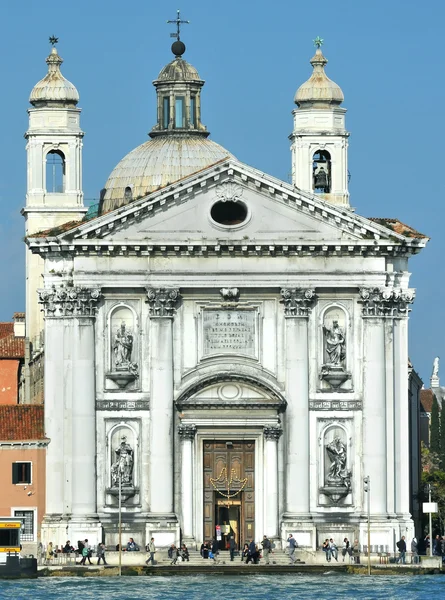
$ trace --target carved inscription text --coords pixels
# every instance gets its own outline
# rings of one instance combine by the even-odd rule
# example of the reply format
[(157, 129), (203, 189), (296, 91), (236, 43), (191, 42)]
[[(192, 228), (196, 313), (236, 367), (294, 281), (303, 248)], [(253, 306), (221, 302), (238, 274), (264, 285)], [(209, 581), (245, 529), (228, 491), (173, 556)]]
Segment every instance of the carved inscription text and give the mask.
[(220, 353), (238, 353), (254, 357), (256, 353), (256, 312), (251, 310), (203, 310), (203, 354), (208, 355)]

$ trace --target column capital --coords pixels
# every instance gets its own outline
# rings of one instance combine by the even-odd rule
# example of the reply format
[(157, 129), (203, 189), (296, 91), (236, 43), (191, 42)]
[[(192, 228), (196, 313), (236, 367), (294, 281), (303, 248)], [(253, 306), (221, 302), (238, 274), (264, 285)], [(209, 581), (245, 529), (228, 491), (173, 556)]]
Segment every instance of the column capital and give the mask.
[(174, 317), (176, 310), (181, 298), (179, 289), (175, 288), (150, 288), (146, 287), (147, 299), (149, 306), (150, 317), (159, 317), (170, 318)]
[(63, 285), (61, 286), (38, 290), (39, 301), (45, 314), (45, 318), (96, 317), (97, 304), (102, 297), (101, 288), (74, 287)]
[(273, 440), (278, 441), (283, 432), (282, 428), (279, 426), (267, 426), (263, 428), (263, 433), (267, 441), (268, 440)]
[(415, 290), (410, 288), (406, 289), (382, 288), (359, 288), (360, 301), (363, 305), (362, 314), (363, 317), (373, 317), (400, 318), (407, 317), (411, 309), (407, 308), (413, 303), (415, 296)]
[(281, 291), (282, 300), (284, 307), (285, 317), (309, 317), (312, 307), (316, 300), (317, 296), (314, 289), (310, 288), (282, 288)]
[(183, 440), (188, 440), (193, 441), (196, 433), (197, 427), (193, 424), (189, 425), (179, 425), (178, 428), (178, 432), (180, 436)]

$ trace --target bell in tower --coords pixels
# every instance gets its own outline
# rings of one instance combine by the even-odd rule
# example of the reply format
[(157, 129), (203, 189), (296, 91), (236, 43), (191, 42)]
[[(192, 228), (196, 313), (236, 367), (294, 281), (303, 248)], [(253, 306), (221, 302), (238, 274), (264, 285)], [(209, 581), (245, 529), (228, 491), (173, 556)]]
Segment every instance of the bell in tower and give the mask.
[(313, 157), (313, 188), (315, 193), (330, 193), (331, 185), (330, 186), (331, 178), (331, 163), (330, 154), (325, 151), (317, 151)]

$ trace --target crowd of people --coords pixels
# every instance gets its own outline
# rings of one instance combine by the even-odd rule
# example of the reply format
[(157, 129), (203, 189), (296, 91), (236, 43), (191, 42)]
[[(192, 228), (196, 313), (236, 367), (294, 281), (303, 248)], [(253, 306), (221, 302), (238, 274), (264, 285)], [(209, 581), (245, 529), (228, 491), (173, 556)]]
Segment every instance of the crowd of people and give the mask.
[[(48, 544), (45, 551), (41, 547), (41, 552), (47, 564), (51, 563), (58, 554), (73, 554), (80, 559), (78, 565), (86, 566), (86, 560), (89, 565), (95, 551), (98, 565), (102, 563), (107, 566), (105, 544), (99, 543), (94, 552), (87, 539), (77, 541), (77, 549), (73, 546), (69, 540), (62, 546), (53, 546), (52, 541)], [(270, 564), (270, 555), (276, 546), (265, 534), (260, 544), (256, 543), (253, 539), (249, 542), (244, 543), (243, 547), (238, 551), (234, 537), (230, 536), (226, 543), (226, 547), (229, 551), (230, 561), (234, 561), (236, 556), (240, 556), (241, 561), (246, 564), (259, 564), (261, 559), (266, 565)], [(339, 561), (339, 553), (343, 562), (347, 561), (360, 564), (361, 547), (357, 538), (352, 544), (345, 536), (340, 552), (338, 546), (332, 537), (325, 539), (321, 548), (325, 554), (326, 562)], [(413, 564), (419, 564), (419, 555), (430, 554), (430, 535), (422, 539), (412, 538), (410, 548)], [(190, 561), (189, 551), (185, 543), (178, 547), (172, 543), (168, 550), (168, 556), (171, 565)], [(201, 557), (218, 563), (219, 549), (219, 541), (214, 537), (211, 541), (202, 543), (200, 550)], [(432, 555), (439, 556), (445, 561), (445, 538), (437, 534), (432, 541)], [(296, 551), (298, 545), (293, 535), (289, 534), (287, 541), (287, 552), (290, 564), (296, 564)], [(398, 556), (394, 561), (405, 565), (408, 548), (404, 535), (397, 543)], [(156, 548), (153, 536), (145, 549), (149, 556), (145, 563), (153, 566), (157, 564), (155, 558)], [(141, 550), (132, 537), (121, 551), (132, 552)], [(119, 551), (119, 544), (114, 550)]]
[[(352, 545), (347, 537), (345, 536), (341, 550), (342, 562), (345, 562), (345, 559), (356, 564), (360, 564), (360, 545), (357, 538)], [(333, 538), (326, 538), (322, 546), (322, 549), (325, 554), (326, 561), (331, 563), (332, 557), (337, 563), (338, 561), (339, 549)]]

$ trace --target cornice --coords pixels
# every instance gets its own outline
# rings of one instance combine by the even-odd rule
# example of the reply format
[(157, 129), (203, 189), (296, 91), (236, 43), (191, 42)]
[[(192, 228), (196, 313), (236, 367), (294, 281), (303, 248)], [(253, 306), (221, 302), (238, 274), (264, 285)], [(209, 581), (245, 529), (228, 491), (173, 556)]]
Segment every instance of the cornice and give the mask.
[(4, 450), (11, 449), (9, 450), (20, 449), (35, 449), (44, 448), (48, 446), (50, 441), (48, 438), (44, 440), (39, 440), (17, 441), (0, 441), (0, 448)]
[(205, 240), (192, 243), (181, 241), (175, 241), (156, 243), (126, 242), (110, 242), (102, 240), (78, 240), (68, 241), (56, 239), (30, 238), (26, 241), (32, 252), (44, 256), (54, 255), (85, 256), (160, 256), (169, 257), (244, 256), (293, 256), (352, 257), (356, 256), (365, 257), (397, 257), (410, 256), (419, 253), (425, 244), (421, 241), (417, 244), (401, 244), (382, 240), (378, 242), (374, 240), (340, 241), (329, 243), (317, 241), (306, 241), (295, 244), (277, 244), (273, 242), (249, 242), (245, 241), (223, 242)]

